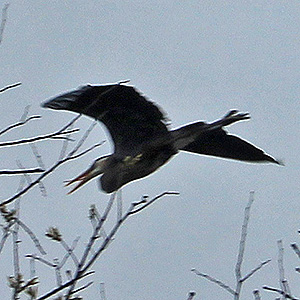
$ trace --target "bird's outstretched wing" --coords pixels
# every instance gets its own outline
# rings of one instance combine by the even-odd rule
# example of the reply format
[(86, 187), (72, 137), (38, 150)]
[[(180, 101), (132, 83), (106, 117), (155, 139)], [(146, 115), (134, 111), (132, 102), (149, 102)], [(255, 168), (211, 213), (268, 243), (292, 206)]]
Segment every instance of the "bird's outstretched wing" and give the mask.
[(122, 156), (131, 155), (138, 155), (141, 145), (156, 138), (170, 138), (170, 133), (166, 125), (166, 119), (161, 109), (142, 95), (133, 87), (120, 84), (112, 84), (110, 85), (87, 85), (73, 91), (58, 96), (43, 103), (42, 106), (53, 109), (67, 110), (79, 113), (95, 118), (105, 124), (112, 138), (115, 147), (114, 152), (118, 155)]
[(194, 141), (179, 150), (181, 150), (199, 154), (207, 155), (238, 160), (252, 162), (270, 162), (278, 164), (282, 164), (266, 153), (261, 149), (246, 141), (242, 139), (237, 136), (229, 134), (223, 129), (219, 129), (214, 131), (206, 132), (201, 135)]

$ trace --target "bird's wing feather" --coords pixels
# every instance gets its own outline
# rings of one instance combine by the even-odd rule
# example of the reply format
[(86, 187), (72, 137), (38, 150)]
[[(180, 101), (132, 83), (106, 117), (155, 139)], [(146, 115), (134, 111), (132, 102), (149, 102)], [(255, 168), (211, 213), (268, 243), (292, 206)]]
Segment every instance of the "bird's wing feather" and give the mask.
[(133, 87), (119, 84), (113, 84), (111, 85), (102, 85), (94, 86), (88, 85), (76, 90), (58, 96), (43, 103), (43, 107), (73, 111), (95, 118), (104, 123), (108, 130), (112, 138), (115, 147), (114, 152), (122, 156), (138, 154), (141, 145), (150, 140), (160, 137), (170, 138), (170, 134), (166, 125), (166, 119), (161, 109), (152, 102), (148, 100)]
[(233, 159), (239, 160), (243, 161), (254, 162), (266, 161), (275, 163), (280, 164), (277, 160), (265, 153), (264, 151), (250, 143), (242, 139), (237, 136), (229, 134), (223, 129), (219, 129), (211, 132), (207, 132), (199, 136), (196, 140), (179, 150), (181, 150), (195, 153), (200, 154)]

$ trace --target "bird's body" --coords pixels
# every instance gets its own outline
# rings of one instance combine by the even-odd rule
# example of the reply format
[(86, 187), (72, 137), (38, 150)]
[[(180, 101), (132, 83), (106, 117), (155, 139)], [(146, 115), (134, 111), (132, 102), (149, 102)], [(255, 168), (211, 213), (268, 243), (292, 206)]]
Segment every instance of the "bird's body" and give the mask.
[(171, 131), (167, 124), (167, 120), (160, 108), (140, 94), (134, 87), (121, 84), (112, 84), (110, 85), (88, 85), (68, 93), (63, 94), (43, 103), (43, 107), (61, 110), (67, 110), (87, 115), (100, 121), (106, 126), (114, 143), (114, 150), (113, 154), (97, 159), (88, 170), (70, 182), (81, 181), (73, 191), (95, 176), (103, 174), (100, 181), (102, 189), (108, 193), (114, 192), (127, 183), (151, 174), (181, 150), (194, 153), (252, 162), (270, 162), (279, 164), (276, 160), (257, 147), (236, 136), (227, 134), (222, 128), (235, 122), (249, 118), (248, 114), (240, 113), (234, 110), (230, 112), (221, 119), (210, 124), (198, 121)]

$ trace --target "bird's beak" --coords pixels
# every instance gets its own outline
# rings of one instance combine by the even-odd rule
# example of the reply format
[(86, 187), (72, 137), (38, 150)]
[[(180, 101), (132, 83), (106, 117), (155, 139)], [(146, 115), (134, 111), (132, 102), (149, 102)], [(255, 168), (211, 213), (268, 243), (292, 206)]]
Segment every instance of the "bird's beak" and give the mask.
[(94, 176), (89, 168), (88, 170), (84, 172), (77, 177), (69, 181), (64, 185), (67, 186), (68, 186), (76, 182), (79, 182), (72, 190), (67, 193), (67, 194), (71, 194), (94, 177), (95, 177), (95, 174)]
[(68, 186), (76, 182), (79, 182), (72, 190), (67, 193), (70, 194), (72, 193), (89, 181), (95, 177), (103, 173), (103, 165), (104, 161), (96, 160), (94, 164), (88, 169), (77, 177), (69, 181), (64, 185), (67, 186)]

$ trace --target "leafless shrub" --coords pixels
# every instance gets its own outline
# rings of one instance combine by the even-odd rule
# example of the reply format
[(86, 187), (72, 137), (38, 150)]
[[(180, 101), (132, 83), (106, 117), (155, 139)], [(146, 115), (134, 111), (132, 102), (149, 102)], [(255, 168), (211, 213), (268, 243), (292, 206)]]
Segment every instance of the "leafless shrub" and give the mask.
[[(234, 300), (239, 300), (241, 296), (241, 292), (243, 284), (258, 271), (265, 265), (272, 261), (269, 259), (262, 262), (256, 267), (249, 271), (246, 275), (242, 276), (241, 271), (242, 264), (244, 260), (244, 256), (247, 234), (248, 230), (248, 226), (250, 218), (250, 210), (252, 205), (254, 201), (254, 192), (251, 192), (248, 203), (245, 209), (244, 215), (244, 219), (241, 232), (241, 236), (239, 244), (239, 248), (237, 261), (235, 269), (236, 284), (235, 288), (230, 287), (230, 286), (222, 281), (215, 278), (207, 274), (200, 272), (195, 269), (191, 269), (195, 274), (212, 282), (220, 287), (225, 290), (232, 295)], [(260, 299), (259, 293), (257, 290), (253, 292), (256, 299)]]

